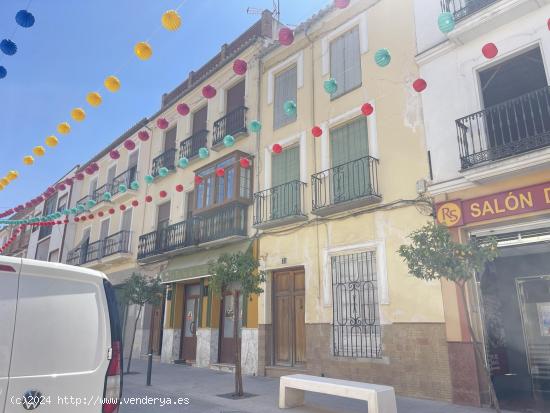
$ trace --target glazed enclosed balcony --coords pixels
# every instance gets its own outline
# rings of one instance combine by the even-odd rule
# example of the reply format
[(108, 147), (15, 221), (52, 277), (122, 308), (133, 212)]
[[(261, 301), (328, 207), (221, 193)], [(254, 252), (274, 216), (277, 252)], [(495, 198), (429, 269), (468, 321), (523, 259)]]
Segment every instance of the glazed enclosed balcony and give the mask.
[(461, 167), (464, 170), (527, 152), (550, 146), (550, 86), (542, 88), (477, 112), (456, 120), (457, 135), (460, 153)]
[(246, 114), (249, 108), (242, 106), (232, 111), (214, 123), (213, 138), (212, 147), (223, 145), (224, 139), (227, 135), (237, 136), (247, 132), (246, 121), (247, 123)]
[(455, 20), (457, 22), (470, 16), (500, 0), (440, 0), (442, 12), (448, 12), (452, 13)]
[(153, 159), (151, 173), (152, 177), (156, 177), (160, 176), (159, 170), (166, 167), (169, 171), (174, 171), (176, 167), (176, 154), (177, 150), (174, 148), (167, 150), (160, 155)]
[(381, 196), (378, 185), (378, 159), (369, 156), (365, 156), (312, 175), (312, 205), (313, 213), (320, 216), (324, 216), (355, 208), (366, 206), (381, 201)]
[(101, 261), (117, 261), (131, 252), (130, 246), (131, 240), (131, 231), (121, 231), (102, 239), (89, 244), (85, 243), (72, 250), (68, 253), (67, 262), (70, 265), (84, 265), (86, 264)]
[(195, 158), (198, 154), (200, 148), (207, 147), (208, 130), (200, 130), (191, 136), (180, 143), (179, 158), (186, 158), (189, 160)]
[(304, 210), (305, 201), (304, 200), (306, 184), (298, 180), (295, 180), (258, 192), (254, 194), (254, 227), (260, 229), (266, 229), (282, 225), (286, 225), (301, 221), (307, 220), (307, 216)]

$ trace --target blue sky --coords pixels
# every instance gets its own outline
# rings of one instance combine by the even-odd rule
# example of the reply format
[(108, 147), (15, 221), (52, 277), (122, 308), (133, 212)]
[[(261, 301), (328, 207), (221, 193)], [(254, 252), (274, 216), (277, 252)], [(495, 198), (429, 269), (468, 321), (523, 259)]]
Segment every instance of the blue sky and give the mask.
[[(260, 17), (246, 14), (247, 7), (272, 8), (272, 0), (185, 0), (180, 10), (183, 21), (182, 28), (176, 32), (161, 30), (160, 19), (163, 11), (180, 6), (182, 0), (30, 0), (29, 8), (36, 18), (36, 25), (29, 29), (17, 28), (14, 17), (18, 10), (26, 8), (29, 0), (1, 0), (0, 5), (0, 38), (11, 38), (19, 47), (15, 56), (0, 55), (0, 64), (7, 68), (8, 76), (0, 81), (0, 172), (2, 176), (10, 169), (18, 170), (21, 176), (0, 193), (0, 210), (15, 206), (34, 197), (76, 165), (85, 162), (142, 118), (152, 114), (159, 108), (162, 93), (168, 92), (185, 79), (190, 70), (197, 69), (219, 51), (221, 45), (234, 39)], [(55, 148), (47, 148), (47, 154), (32, 166), (24, 166), (21, 159), (37, 145), (44, 145), (44, 138), (55, 132), (58, 122), (70, 121), (70, 109), (80, 106), (86, 108), (88, 118), (78, 125), (71, 122), (73, 129), (69, 135), (59, 136), (60, 144)], [(328, 4), (331, 0), (281, 0), (281, 20), (288, 25), (298, 24)], [(97, 109), (88, 108), (84, 98), (89, 91), (102, 89), (103, 78), (113, 73), (120, 78), (123, 87), (116, 95), (103, 91), (103, 104)], [(153, 48), (153, 58), (145, 62), (140, 61), (132, 54), (135, 42), (148, 39)]]

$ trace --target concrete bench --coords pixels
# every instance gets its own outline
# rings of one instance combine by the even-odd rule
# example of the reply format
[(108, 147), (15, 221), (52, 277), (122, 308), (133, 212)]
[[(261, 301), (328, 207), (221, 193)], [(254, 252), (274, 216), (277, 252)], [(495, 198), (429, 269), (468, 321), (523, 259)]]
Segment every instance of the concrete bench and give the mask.
[(321, 377), (299, 374), (284, 376), (280, 377), (279, 408), (284, 409), (303, 405), (304, 401), (304, 392), (308, 391), (368, 401), (368, 413), (397, 413), (395, 393), (393, 387), (366, 383)]

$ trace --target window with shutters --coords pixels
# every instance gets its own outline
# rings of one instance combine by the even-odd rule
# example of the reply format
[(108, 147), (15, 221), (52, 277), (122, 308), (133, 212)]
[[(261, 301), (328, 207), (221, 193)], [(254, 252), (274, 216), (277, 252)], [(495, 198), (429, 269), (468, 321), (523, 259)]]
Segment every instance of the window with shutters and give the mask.
[(274, 129), (277, 129), (296, 121), (297, 117), (297, 113), (291, 114), (290, 115), (285, 112), (285, 103), (289, 101), (297, 102), (297, 66), (295, 65), (279, 74), (275, 77), (274, 86)]
[[(56, 193), (45, 201), (43, 211), (43, 216), (47, 216), (56, 212), (57, 201), (58, 197)], [(40, 240), (48, 236), (52, 233), (52, 226), (45, 226), (41, 227), (40, 226), (39, 239)], [(47, 256), (43, 259), (47, 261)]]
[(338, 87), (336, 92), (332, 95), (332, 99), (337, 98), (361, 86), (362, 82), (360, 36), (359, 27), (356, 27), (332, 41), (330, 45), (330, 57), (331, 77), (336, 80)]
[(36, 251), (35, 258), (36, 260), (47, 261), (49, 257), (49, 248), (50, 240), (49, 238), (45, 240), (38, 243)]
[(293, 147), (287, 148), (280, 154), (272, 154), (272, 178), (271, 201), (271, 211), (270, 220), (301, 214), (301, 191), (302, 187), (300, 181), (300, 146), (298, 145)]
[(63, 194), (59, 199), (57, 205), (57, 211), (60, 212), (68, 208), (67, 207), (68, 194)]

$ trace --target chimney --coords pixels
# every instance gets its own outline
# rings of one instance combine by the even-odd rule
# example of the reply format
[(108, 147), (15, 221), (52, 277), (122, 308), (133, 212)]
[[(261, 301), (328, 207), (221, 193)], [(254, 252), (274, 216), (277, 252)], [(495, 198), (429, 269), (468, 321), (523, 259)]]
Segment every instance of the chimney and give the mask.
[(268, 10), (264, 10), (262, 13), (261, 22), (261, 36), (265, 38), (272, 38), (273, 36), (273, 21), (274, 21), (272, 12)]

